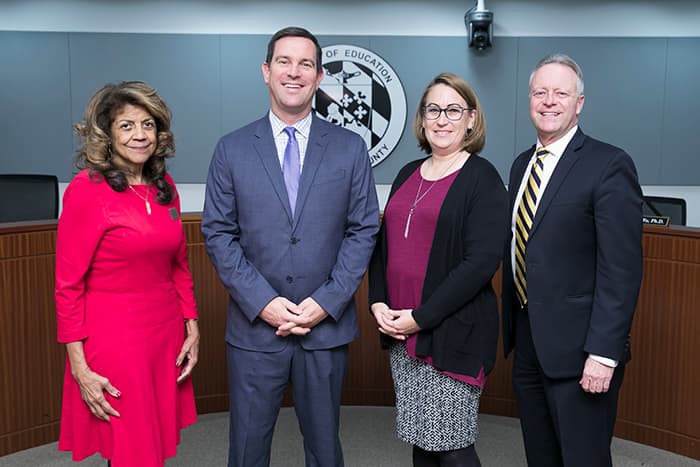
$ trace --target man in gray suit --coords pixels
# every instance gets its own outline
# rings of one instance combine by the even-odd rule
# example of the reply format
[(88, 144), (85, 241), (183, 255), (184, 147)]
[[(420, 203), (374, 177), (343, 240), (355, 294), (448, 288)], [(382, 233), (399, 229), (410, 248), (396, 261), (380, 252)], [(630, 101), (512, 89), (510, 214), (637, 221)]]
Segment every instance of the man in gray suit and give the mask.
[(353, 297), (365, 271), (375, 242), (379, 217), (375, 187), (365, 143), (358, 135), (313, 116), (311, 102), (323, 76), (320, 45), (314, 35), (301, 28), (291, 27), (280, 30), (271, 37), (262, 73), (270, 94), (270, 112), (262, 118), (227, 135), (218, 142), (210, 167), (202, 223), (207, 251), (230, 295), (226, 332), (228, 375), (230, 394), (230, 432), (229, 467), (269, 466), (272, 435), (285, 388), (291, 381), (296, 412), (302, 432), (307, 466), (343, 466), (343, 457), (338, 435), (340, 398), (347, 362), (347, 345), (359, 334)]

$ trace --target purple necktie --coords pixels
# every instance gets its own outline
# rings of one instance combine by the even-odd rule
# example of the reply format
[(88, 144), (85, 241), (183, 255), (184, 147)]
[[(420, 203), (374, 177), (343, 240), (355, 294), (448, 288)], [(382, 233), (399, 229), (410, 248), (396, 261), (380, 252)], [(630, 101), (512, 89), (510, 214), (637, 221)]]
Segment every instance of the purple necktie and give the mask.
[(295, 127), (289, 126), (283, 130), (288, 134), (288, 141), (285, 149), (282, 168), (284, 179), (287, 190), (292, 216), (294, 215), (300, 176), (300, 155), (298, 143), (295, 137)]

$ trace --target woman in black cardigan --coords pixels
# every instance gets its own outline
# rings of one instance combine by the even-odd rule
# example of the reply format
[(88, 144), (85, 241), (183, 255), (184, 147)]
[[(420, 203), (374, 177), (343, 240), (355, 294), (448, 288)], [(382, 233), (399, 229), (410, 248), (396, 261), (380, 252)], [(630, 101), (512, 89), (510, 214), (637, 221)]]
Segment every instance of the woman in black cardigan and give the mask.
[(370, 266), (370, 300), (372, 313), (377, 321), (384, 346), (391, 349), (391, 365), (397, 404), (397, 434), (400, 439), (413, 445), (413, 466), (480, 466), (474, 446), (480, 397), (486, 376), (494, 366), (498, 333), (498, 310), (491, 279), (501, 261), (508, 229), (508, 211), (506, 190), (495, 168), (478, 154), (485, 142), (486, 127), (480, 104), (471, 86), (455, 74), (443, 73), (434, 78), (423, 93), (414, 121), (413, 129), (420, 148), (431, 156), (410, 163), (402, 168), (392, 186), (379, 238)]

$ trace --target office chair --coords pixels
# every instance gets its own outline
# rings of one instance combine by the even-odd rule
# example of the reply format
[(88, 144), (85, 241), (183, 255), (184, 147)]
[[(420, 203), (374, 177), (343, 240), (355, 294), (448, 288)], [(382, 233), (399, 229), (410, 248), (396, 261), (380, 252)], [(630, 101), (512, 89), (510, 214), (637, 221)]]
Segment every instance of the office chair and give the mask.
[(56, 219), (58, 215), (58, 178), (53, 175), (15, 174), (0, 174), (0, 222), (12, 222), (34, 220)]
[(656, 196), (643, 196), (643, 215), (660, 216), (665, 216), (669, 217), (669, 224), (685, 226), (686, 224), (686, 215), (687, 209), (685, 200), (681, 198), (664, 197)]

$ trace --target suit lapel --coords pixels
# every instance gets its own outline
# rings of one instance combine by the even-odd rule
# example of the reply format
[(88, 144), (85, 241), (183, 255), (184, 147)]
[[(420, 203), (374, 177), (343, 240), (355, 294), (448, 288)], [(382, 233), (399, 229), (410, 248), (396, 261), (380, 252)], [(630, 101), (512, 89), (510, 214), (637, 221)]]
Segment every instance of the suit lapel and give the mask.
[(309, 138), (300, 180), (296, 206), (294, 224), (300, 217), (300, 215), (304, 208), (311, 186), (325, 154), (328, 141), (327, 138), (327, 132), (318, 122), (317, 117), (313, 116), (309, 134)]
[(256, 128), (254, 134), (255, 137), (253, 145), (273, 186), (279, 200), (286, 211), (291, 223), (292, 219), (291, 209), (289, 203), (288, 196), (277, 151), (274, 140), (274, 138), (268, 116), (259, 120), (259, 124)]
[(556, 166), (540, 200), (530, 232), (530, 238), (534, 235), (542, 219), (556, 194), (561, 187), (569, 172), (579, 159), (581, 154), (579, 151), (585, 139), (585, 135), (578, 129), (571, 141), (570, 141)]

